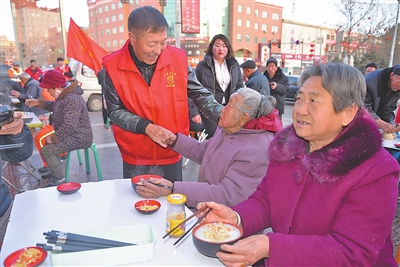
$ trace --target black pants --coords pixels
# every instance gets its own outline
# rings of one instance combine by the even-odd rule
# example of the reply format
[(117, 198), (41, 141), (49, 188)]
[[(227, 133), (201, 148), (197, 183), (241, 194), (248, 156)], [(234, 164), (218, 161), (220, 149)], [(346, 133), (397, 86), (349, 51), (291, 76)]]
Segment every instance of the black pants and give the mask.
[(182, 159), (175, 164), (154, 166), (150, 165), (133, 165), (123, 162), (123, 172), (124, 178), (129, 179), (135, 176), (143, 174), (154, 174), (159, 175), (172, 182), (177, 181), (182, 181)]
[(205, 117), (201, 114), (202, 119), (202, 123), (203, 123), (205, 130), (206, 128), (206, 133), (208, 134), (207, 139), (211, 138), (214, 134), (217, 128), (218, 124), (212, 120)]

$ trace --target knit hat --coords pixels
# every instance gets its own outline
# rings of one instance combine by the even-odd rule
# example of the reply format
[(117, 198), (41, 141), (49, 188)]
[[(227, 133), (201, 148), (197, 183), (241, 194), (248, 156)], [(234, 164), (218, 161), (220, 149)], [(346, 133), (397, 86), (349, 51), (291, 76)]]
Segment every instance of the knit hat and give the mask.
[(256, 68), (256, 64), (255, 61), (251, 60), (247, 60), (239, 66), (242, 68), (247, 68), (252, 69)]
[(400, 64), (396, 64), (393, 68), (393, 71), (395, 74), (400, 76)]
[(12, 64), (14, 66), (20, 66), (19, 62), (17, 61), (13, 61)]
[(274, 63), (277, 67), (278, 65), (278, 60), (277, 62), (276, 58), (272, 57), (268, 59), (266, 63), (266, 65), (267, 67), (269, 63)]
[(42, 88), (48, 89), (52, 88), (56, 88), (63, 87), (66, 85), (66, 79), (64, 75), (59, 72), (55, 70), (48, 70), (44, 75), (42, 79), (42, 82), (38, 85)]

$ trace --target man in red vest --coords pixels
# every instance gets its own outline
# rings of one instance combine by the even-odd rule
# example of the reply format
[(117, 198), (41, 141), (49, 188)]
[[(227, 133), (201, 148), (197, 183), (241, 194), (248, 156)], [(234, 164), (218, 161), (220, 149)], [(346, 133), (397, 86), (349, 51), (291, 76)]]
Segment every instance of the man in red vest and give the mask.
[(105, 70), (104, 94), (106, 99), (108, 116), (113, 123), (113, 133), (120, 150), (123, 161), (123, 174), (125, 179), (141, 174), (155, 174), (160, 175), (171, 181), (182, 180), (182, 164), (181, 155), (173, 151), (167, 146), (166, 141), (171, 134), (179, 132), (185, 134), (189, 134), (188, 103), (188, 96), (191, 98), (205, 116), (217, 121), (222, 107), (214, 98), (212, 94), (200, 84), (188, 63), (186, 52), (178, 48), (166, 45), (168, 24), (165, 18), (159, 10), (150, 6), (144, 6), (132, 11), (128, 20), (129, 39), (121, 49), (103, 58)]
[(56, 70), (62, 74), (66, 77), (66, 81), (70, 81), (73, 76), (73, 74), (69, 66), (65, 64), (65, 62), (63, 58), (62, 57), (58, 57), (57, 59), (57, 63), (58, 65), (59, 66), (55, 67), (55, 71)]
[(36, 65), (36, 61), (32, 59), (31, 61), (30, 59), (30, 67), (25, 69), (25, 72), (29, 74), (33, 80), (39, 81), (40, 75), (43, 73), (41, 69)]

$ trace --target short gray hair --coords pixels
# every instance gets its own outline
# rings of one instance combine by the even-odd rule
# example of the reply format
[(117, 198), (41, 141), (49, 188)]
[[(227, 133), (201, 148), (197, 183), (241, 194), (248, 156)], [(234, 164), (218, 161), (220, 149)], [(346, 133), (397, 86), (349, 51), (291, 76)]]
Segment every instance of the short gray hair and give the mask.
[(301, 75), (298, 81), (299, 88), (303, 85), (308, 78), (318, 76), (322, 78), (322, 85), (328, 92), (332, 96), (334, 108), (336, 113), (340, 112), (345, 108), (350, 107), (353, 103), (358, 106), (359, 111), (363, 106), (366, 93), (366, 85), (364, 75), (357, 69), (348, 65), (340, 63), (329, 63), (327, 64), (321, 64), (307, 68)]
[(128, 31), (135, 33), (145, 31), (145, 32), (156, 33), (168, 30), (168, 23), (163, 14), (157, 9), (151, 6), (143, 6), (132, 11), (129, 16), (128, 21)]
[(25, 72), (21, 74), (17, 77), (21, 78), (28, 79), (32, 77), (27, 73)]
[(263, 96), (258, 92), (253, 89), (249, 88), (240, 88), (237, 92), (241, 97), (241, 101), (236, 104), (237, 108), (244, 113), (248, 113), (250, 115), (250, 119), (258, 118), (267, 115), (272, 112), (273, 109), (276, 104), (276, 99), (272, 96)]

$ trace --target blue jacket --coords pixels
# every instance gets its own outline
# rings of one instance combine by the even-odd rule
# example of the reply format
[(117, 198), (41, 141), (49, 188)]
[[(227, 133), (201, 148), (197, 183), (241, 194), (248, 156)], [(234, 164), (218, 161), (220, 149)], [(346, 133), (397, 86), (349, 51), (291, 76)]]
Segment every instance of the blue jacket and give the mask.
[[(19, 162), (25, 160), (31, 156), (33, 151), (33, 140), (31, 132), (28, 126), (25, 124), (20, 134), (14, 135), (0, 135), (0, 160), (2, 160), (14, 163)], [(12, 200), (8, 187), (2, 179), (0, 179), (0, 217), (2, 216), (9, 206), (11, 204)], [(15, 144), (19, 143), (25, 143), (22, 147), (18, 148), (6, 149), (2, 150), (1, 147), (2, 145)], [(2, 170), (0, 167), (0, 177), (2, 174)]]
[(266, 96), (269, 95), (270, 95), (270, 91), (269, 82), (267, 78), (258, 70), (255, 70), (248, 78), (248, 80), (245, 85), (246, 85), (246, 87), (253, 89), (257, 91), (261, 94)]

